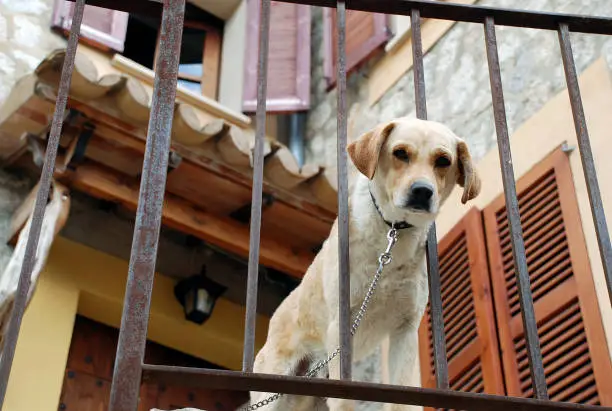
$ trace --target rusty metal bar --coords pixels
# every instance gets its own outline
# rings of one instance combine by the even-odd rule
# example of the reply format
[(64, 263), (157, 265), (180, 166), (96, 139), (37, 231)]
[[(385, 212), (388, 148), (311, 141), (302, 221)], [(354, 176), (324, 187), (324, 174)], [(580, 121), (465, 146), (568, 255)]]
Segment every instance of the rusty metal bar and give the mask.
[[(428, 234), (426, 249), (430, 303), (430, 308), (432, 323), (432, 335), (436, 384), (439, 389), (449, 389), (448, 365), (447, 360), (441, 290), (437, 244), (436, 227), (434, 222)], [(420, 10), (413, 9), (411, 15), (412, 45), (413, 56), (415, 99), (417, 118), (427, 120), (426, 90), (424, 74)]]
[(266, 101), (270, 19), (270, 0), (261, 0), (259, 34), (258, 68), (257, 77), (257, 99), (256, 122), (256, 132), (254, 152), (254, 162), (250, 226), (250, 237), (246, 307), (246, 314), (243, 359), (243, 372), (253, 372), (255, 342), (258, 287), (259, 263), (261, 220), (262, 212), (264, 149), (264, 144), (266, 129)]
[(559, 27), (559, 38), (566, 79), (582, 163), (588, 193), (600, 252), (609, 295), (612, 303), (612, 247), (604, 210), (587, 127), (571, 44), (569, 24), (563, 23)]
[(571, 410), (612, 411), (612, 407), (607, 407), (547, 401), (527, 398), (509, 397), (449, 390), (414, 387), (405, 387), (382, 384), (300, 377), (247, 373), (230, 371), (169, 366), (143, 365), (143, 379), (148, 382), (180, 384), (184, 386), (223, 390), (229, 388), (242, 391), (277, 392), (293, 395), (334, 398), (341, 398), (364, 401), (400, 404), (412, 404), (438, 408), (478, 411), (550, 411)]
[(133, 411), (137, 409), (142, 366), (146, 343), (147, 330), (161, 222), (172, 128), (180, 51), (185, 9), (185, 0), (164, 0), (164, 6), (160, 34), (159, 54), (156, 64), (156, 72), (143, 167), (126, 290), (109, 406), (109, 411)]
[[(351, 0), (348, 4), (348, 9), (372, 12), (410, 16), (413, 9), (419, 10), (422, 18), (430, 18), (483, 24), (487, 16), (494, 18), (496, 25), (551, 30), (557, 31), (561, 23), (567, 23), (570, 31), (595, 34), (612, 34), (612, 18), (546, 12), (542, 12), (453, 3), (440, 1), (416, 0)], [(332, 8), (336, 8), (336, 0), (277, 0), (284, 2)]]
[(31, 276), (35, 265), (40, 235), (55, 165), (71, 81), (82, 20), (85, 7), (85, 0), (78, 0), (75, 6), (66, 53), (63, 64), (56, 103), (37, 195), (32, 215), (32, 220), (27, 240), (20, 276), (11, 314), (0, 361), (0, 410), (4, 402), (17, 342), (31, 284)]
[(510, 234), (517, 280), (523, 325), (526, 341), (532, 381), (536, 398), (547, 400), (548, 396), (538, 334), (526, 257), (513, 169), (502, 83), (496, 39), (495, 24), (493, 17), (489, 17), (484, 21), (486, 48), (489, 68), (491, 89), (500, 160)]
[(350, 266), (349, 243), (349, 215), (348, 192), (347, 151), (347, 127), (346, 78), (346, 5), (344, 1), (337, 1), (337, 44), (338, 48), (337, 65), (337, 142), (338, 194), (338, 235), (339, 279), (339, 338), (341, 351), (340, 356), (340, 379), (350, 380), (352, 372), (352, 349), (350, 329)]

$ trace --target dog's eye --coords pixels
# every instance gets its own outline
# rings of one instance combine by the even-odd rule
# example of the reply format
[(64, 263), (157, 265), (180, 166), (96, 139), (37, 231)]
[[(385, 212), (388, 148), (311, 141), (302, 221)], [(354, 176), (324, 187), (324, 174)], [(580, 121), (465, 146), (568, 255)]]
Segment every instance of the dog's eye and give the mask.
[(405, 162), (409, 161), (409, 154), (403, 149), (397, 149), (393, 151), (393, 155), (398, 159)]
[(435, 167), (440, 168), (446, 168), (450, 166), (451, 164), (451, 162), (449, 158), (445, 156), (441, 156), (437, 158), (435, 162)]

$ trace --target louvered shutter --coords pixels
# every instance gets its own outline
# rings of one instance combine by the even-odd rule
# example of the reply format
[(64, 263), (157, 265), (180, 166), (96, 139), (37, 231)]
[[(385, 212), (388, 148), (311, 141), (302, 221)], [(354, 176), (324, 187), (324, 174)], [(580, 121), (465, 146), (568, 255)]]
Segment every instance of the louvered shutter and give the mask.
[[(126, 36), (129, 14), (127, 13), (94, 6), (86, 5), (85, 7), (81, 29), (81, 39), (101, 48), (106, 49), (111, 49), (120, 52), (124, 51), (124, 45)], [(55, 0), (52, 21), (52, 27), (60, 30), (65, 33), (70, 31), (75, 4), (73, 1), (61, 0)]]
[[(439, 243), (439, 259), (444, 320), (446, 339), (450, 386), (453, 390), (494, 394), (504, 394), (504, 390), (499, 356), (494, 313), (491, 297), (483, 226), (481, 212), (474, 207)], [(423, 387), (434, 388), (435, 384), (430, 308), (428, 303), (419, 331), (420, 361)]]
[[(383, 14), (351, 10), (346, 10), (346, 69), (348, 73), (354, 70), (362, 63), (383, 46), (390, 37), (387, 21), (387, 16)], [(337, 13), (335, 9), (326, 8), (323, 10), (324, 16), (324, 43), (325, 51), (324, 74), (330, 88), (335, 85), (337, 72), (337, 32), (336, 25)]]
[[(271, 113), (284, 113), (308, 110), (310, 105), (310, 93), (311, 15), (310, 6), (271, 1), (271, 17), (269, 47), (267, 93), (267, 111)], [(259, 38), (260, 0), (248, 0), (248, 7), (245, 73), (245, 78), (243, 98), (243, 112), (255, 112), (257, 105), (257, 81)]]
[[(557, 149), (517, 182), (517, 189), (529, 271), (547, 384), (550, 398), (556, 401), (608, 405), (612, 405), (612, 391), (609, 384), (612, 377), (612, 368), (599, 311), (582, 229), (569, 161), (566, 154)], [(484, 210), (488, 247), (506, 384), (509, 396), (533, 397), (532, 388), (524, 336), (504, 199), (503, 194)]]

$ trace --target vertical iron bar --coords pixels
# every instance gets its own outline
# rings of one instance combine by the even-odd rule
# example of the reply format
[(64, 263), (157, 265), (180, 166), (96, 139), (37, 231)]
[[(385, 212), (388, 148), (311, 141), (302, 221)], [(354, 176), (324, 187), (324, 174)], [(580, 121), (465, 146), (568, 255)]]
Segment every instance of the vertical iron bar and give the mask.
[[(437, 247), (436, 227), (434, 222), (431, 227), (428, 235), (426, 252), (428, 271), (430, 301), (435, 372), (437, 388), (449, 389), (448, 367), (445, 340), (444, 322), (442, 309), (441, 288)], [(415, 98), (417, 118), (427, 120), (427, 113), (423, 58), (420, 13), (419, 9), (412, 9), (411, 16), (412, 43), (414, 75)]]
[(109, 411), (133, 411), (137, 408), (142, 367), (145, 349), (149, 315), (164, 197), (177, 83), (177, 79), (185, 9), (185, 0), (164, 0), (159, 49), (160, 53), (156, 63), (156, 71), (146, 146), (130, 260), (126, 290), (109, 406)]
[(568, 91), (575, 125), (580, 154), (586, 182), (597, 238), (610, 299), (612, 304), (612, 247), (604, 210), (591, 148), (576, 70), (572, 49), (569, 28), (566, 23), (561, 23), (558, 32)]
[(490, 81), (499, 153), (511, 241), (516, 272), (523, 325), (527, 344), (530, 368), (536, 399), (548, 399), (547, 389), (542, 360), (529, 276), (525, 253), (525, 249), (514, 176), (503, 92), (494, 21), (492, 17), (487, 17), (484, 24), (487, 55), (490, 75)]
[(266, 101), (270, 19), (270, 0), (261, 0), (259, 35), (258, 68), (257, 77), (257, 99), (256, 122), (256, 134), (254, 152), (254, 162), (250, 227), (250, 238), (248, 272), (246, 308), (246, 318), (243, 357), (243, 372), (253, 372), (256, 325), (256, 315), (258, 287), (260, 236), (262, 209), (263, 176), (264, 154), (264, 143), (266, 127)]
[(337, 1), (337, 45), (338, 49), (337, 64), (337, 147), (338, 189), (338, 235), (339, 277), (339, 338), (341, 351), (340, 356), (340, 375), (341, 379), (351, 380), (352, 371), (352, 349), (350, 329), (350, 268), (349, 245), (349, 215), (348, 192), (347, 149), (347, 126), (346, 77), (346, 5), (344, 1)]
[(6, 393), (17, 342), (31, 284), (31, 277), (36, 261), (36, 257), (43, 220), (56, 160), (58, 148), (71, 81), (82, 20), (85, 6), (85, 0), (77, 0), (75, 6), (66, 53), (63, 64), (56, 103), (37, 195), (32, 215), (32, 221), (28, 235), (23, 263), (21, 268), (19, 280), (5, 341), (0, 360), (0, 409), (2, 409)]

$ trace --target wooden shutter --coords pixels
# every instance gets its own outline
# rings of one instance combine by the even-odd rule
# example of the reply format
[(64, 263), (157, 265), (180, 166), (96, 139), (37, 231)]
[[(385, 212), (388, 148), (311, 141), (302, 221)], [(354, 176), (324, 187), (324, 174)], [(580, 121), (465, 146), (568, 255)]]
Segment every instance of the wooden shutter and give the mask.
[[(86, 5), (85, 7), (81, 29), (81, 39), (93, 45), (106, 50), (111, 49), (120, 52), (124, 51), (124, 45), (126, 36), (129, 13), (117, 11), (94, 6)], [(71, 26), (75, 3), (67, 0), (55, 0), (52, 21), (52, 27), (60, 30), (65, 33), (69, 32)]]
[[(310, 6), (271, 1), (271, 21), (269, 47), (267, 93), (267, 111), (274, 113), (283, 113), (308, 110), (310, 105), (310, 95), (311, 13)], [(257, 104), (257, 81), (259, 38), (260, 0), (248, 0), (248, 10), (245, 71), (245, 81), (243, 99), (243, 112), (255, 112)]]
[[(346, 64), (347, 74), (355, 69), (375, 52), (381, 48), (391, 36), (387, 21), (387, 16), (383, 14), (351, 10), (346, 11)], [(325, 50), (324, 73), (329, 87), (335, 87), (337, 71), (337, 48), (336, 9), (324, 8), (324, 44)]]
[[(557, 149), (517, 182), (517, 189), (529, 271), (546, 377), (550, 398), (556, 401), (608, 405), (612, 405), (612, 391), (609, 386), (612, 369), (598, 306), (575, 193), (569, 161), (566, 154)], [(483, 211), (484, 215), (503, 362), (508, 395), (515, 396), (532, 397), (532, 389), (514, 270), (514, 266), (503, 193)]]
[[(491, 298), (483, 224), (480, 211), (474, 208), (438, 243), (443, 311), (446, 339), (450, 386), (453, 390), (494, 394), (504, 394), (501, 366), (499, 358), (495, 319)], [(420, 362), (423, 387), (434, 388), (435, 384), (430, 308), (428, 303), (425, 315), (419, 329)]]

